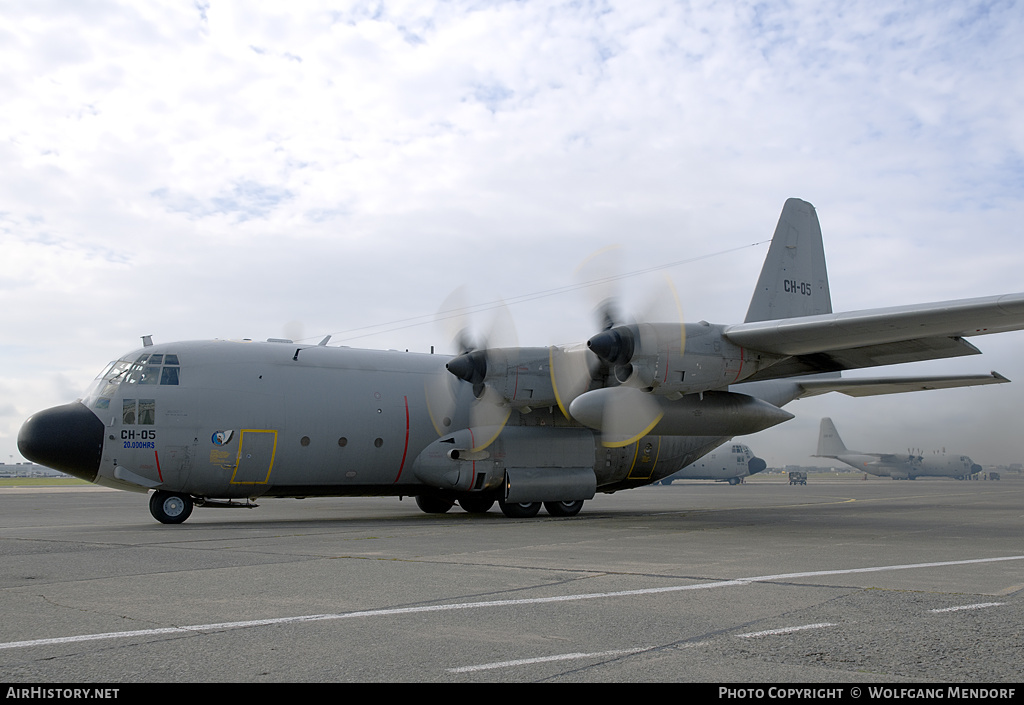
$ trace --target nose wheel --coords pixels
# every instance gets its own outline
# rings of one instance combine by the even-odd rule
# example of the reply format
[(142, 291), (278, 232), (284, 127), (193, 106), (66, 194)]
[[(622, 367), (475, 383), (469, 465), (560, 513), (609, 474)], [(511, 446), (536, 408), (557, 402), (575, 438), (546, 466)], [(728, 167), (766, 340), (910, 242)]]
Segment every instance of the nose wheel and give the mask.
[(193, 509), (193, 500), (189, 494), (174, 493), (160, 490), (154, 493), (150, 498), (150, 512), (160, 522), (166, 524), (178, 524), (184, 522), (190, 515)]

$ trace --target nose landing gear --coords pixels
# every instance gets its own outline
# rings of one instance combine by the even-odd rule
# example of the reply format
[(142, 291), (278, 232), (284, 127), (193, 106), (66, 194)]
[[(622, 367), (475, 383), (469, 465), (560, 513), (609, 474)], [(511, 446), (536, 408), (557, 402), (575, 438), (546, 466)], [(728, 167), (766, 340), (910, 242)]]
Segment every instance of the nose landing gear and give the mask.
[(154, 492), (149, 501), (151, 514), (160, 522), (166, 524), (178, 524), (184, 522), (191, 514), (194, 504), (191, 496), (187, 494), (175, 493), (161, 490)]

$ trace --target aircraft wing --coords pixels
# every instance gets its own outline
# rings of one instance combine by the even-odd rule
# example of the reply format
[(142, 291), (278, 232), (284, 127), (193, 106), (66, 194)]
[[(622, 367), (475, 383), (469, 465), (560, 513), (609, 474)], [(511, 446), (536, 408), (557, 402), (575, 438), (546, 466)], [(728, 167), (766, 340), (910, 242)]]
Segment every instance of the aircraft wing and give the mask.
[(793, 380), (803, 391), (799, 398), (814, 396), (834, 391), (853, 397), (860, 397), (928, 390), (1006, 383), (1011, 380), (994, 371), (987, 375), (942, 375), (907, 377), (877, 377), (854, 379), (832, 378), (820, 378), (803, 380), (797, 379)]
[(787, 357), (783, 361), (761, 371), (748, 381), (786, 377), (803, 374), (851, 369), (977, 354), (979, 350), (962, 338), (972, 336), (1024, 329), (1024, 293), (841, 313), (831, 313), (775, 320), (756, 321), (727, 326), (723, 335), (737, 346)]

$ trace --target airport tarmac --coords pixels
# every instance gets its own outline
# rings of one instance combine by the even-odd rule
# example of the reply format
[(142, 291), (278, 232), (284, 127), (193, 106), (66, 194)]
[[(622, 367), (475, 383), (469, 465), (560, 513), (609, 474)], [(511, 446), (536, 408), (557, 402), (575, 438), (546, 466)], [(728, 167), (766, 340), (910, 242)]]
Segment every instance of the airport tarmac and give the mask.
[(738, 485), (686, 482), (597, 496), (574, 518), (507, 519), (495, 508), (488, 514), (423, 515), (411, 498), (270, 499), (254, 510), (197, 509), (183, 526), (164, 526), (150, 518), (146, 496), (94, 488), (0, 488), (0, 679), (1, 683), (298, 682), (413, 682), (1020, 683), (1024, 620), (1024, 481), (964, 482), (943, 479), (814, 481), (792, 487), (782, 479)]

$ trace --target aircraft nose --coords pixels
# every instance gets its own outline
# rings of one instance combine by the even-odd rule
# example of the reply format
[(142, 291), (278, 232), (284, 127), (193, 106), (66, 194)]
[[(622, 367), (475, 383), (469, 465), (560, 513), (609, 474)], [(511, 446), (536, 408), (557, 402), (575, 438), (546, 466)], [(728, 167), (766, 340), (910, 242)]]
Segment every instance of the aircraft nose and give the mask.
[(972, 464), (971, 466), (971, 470), (972, 474), (978, 474), (982, 472), (983, 472), (983, 467), (977, 464)]
[(757, 457), (755, 457), (748, 461), (748, 471), (750, 475), (752, 475), (765, 470), (767, 466), (766, 461)]
[(27, 419), (21, 428), (18, 437), (18, 449), (25, 458), (41, 465), (70, 474), (90, 482), (95, 481), (101, 460), (104, 432), (103, 422), (84, 405), (77, 401), (36, 413)]

